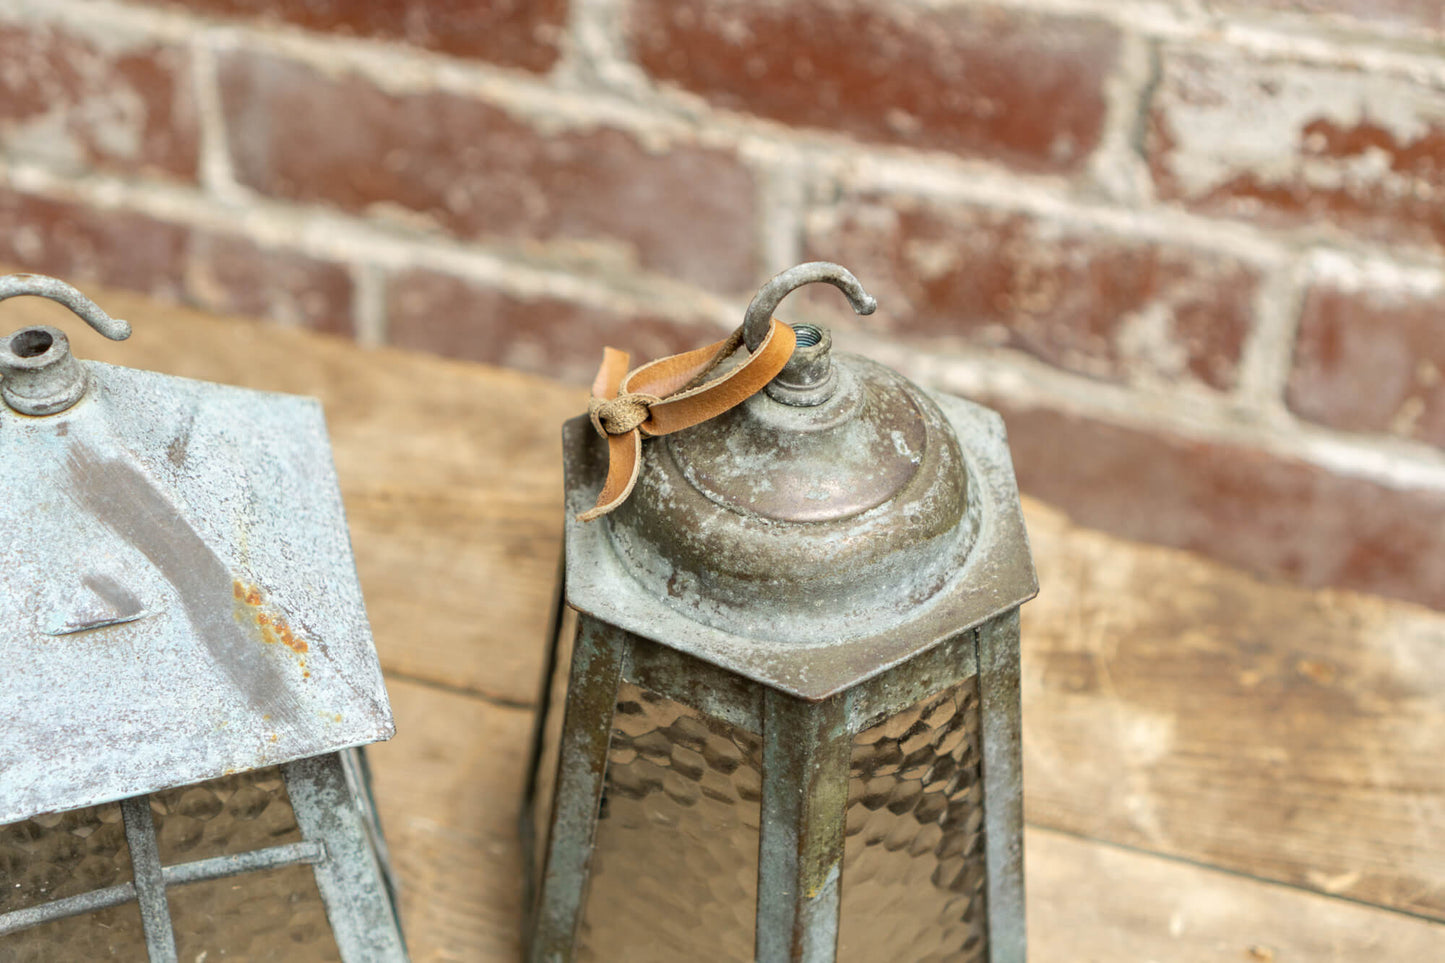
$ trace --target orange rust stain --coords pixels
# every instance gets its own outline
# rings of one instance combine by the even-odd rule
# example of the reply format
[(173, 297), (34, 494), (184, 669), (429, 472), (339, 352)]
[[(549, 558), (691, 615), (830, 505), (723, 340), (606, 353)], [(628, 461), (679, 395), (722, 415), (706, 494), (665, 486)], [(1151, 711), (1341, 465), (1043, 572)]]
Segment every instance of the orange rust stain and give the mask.
[(334, 714), (334, 721), (339, 723), (343, 721), (343, 717), (341, 713)]
[(278, 735), (275, 733), (273, 733), (268, 736), (268, 741), (273, 742), (273, 743), (278, 741)]
[[(273, 611), (260, 610), (253, 613), (247, 613), (260, 631), (262, 641), (266, 644), (280, 643), (298, 654), (303, 654), (309, 650), (309, 642), (295, 634), (287, 622), (280, 614)], [(264, 597), (257, 586), (248, 584), (236, 579), (233, 583), (233, 594), (237, 600), (254, 609), (260, 609), (264, 602)]]

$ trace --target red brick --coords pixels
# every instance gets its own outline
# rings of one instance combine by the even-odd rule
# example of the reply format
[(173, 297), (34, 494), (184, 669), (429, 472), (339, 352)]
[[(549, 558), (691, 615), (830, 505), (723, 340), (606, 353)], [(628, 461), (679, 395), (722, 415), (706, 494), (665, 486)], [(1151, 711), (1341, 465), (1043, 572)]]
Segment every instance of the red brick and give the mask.
[(172, 300), (181, 299), (183, 286), (181, 271), (189, 239), (187, 228), (123, 210), (104, 210), (0, 190), (0, 260), (23, 269), (56, 276), (76, 284), (95, 283), (133, 290)]
[(685, 323), (654, 316), (622, 314), (549, 296), (523, 297), (423, 269), (416, 269), (396, 275), (387, 286), (388, 342), (401, 347), (428, 351), (460, 359), (517, 368), (575, 384), (591, 384), (606, 345), (631, 352), (633, 365), (699, 347), (726, 336), (726, 332), (704, 321)]
[(840, 130), (861, 139), (996, 158), (1033, 171), (1077, 170), (1098, 142), (1106, 108), (1103, 87), (1116, 59), (1117, 31), (1099, 20), (1056, 16), (976, 5), (946, 10), (929, 10), (851, 0), (800, 0), (782, 4), (766, 0), (636, 0), (629, 30), (636, 58), (652, 76), (699, 94), (717, 106), (770, 118), (791, 125)]
[(1252, 299), (1260, 278), (1254, 268), (1222, 255), (1181, 246), (1071, 229), (1020, 213), (897, 197), (868, 197), (844, 202), (834, 210), (812, 219), (807, 245), (811, 257), (838, 261), (849, 267), (881, 302), (877, 315), (855, 321), (835, 293), (823, 290), (816, 303), (833, 306), (841, 323), (894, 335), (932, 349), (988, 343), (1022, 349), (1065, 369), (1117, 381), (1140, 375), (1169, 378), (1189, 376), (1219, 389), (1234, 385), (1244, 340), (1252, 326)]
[(348, 336), (353, 334), (353, 282), (348, 267), (287, 251), (262, 247), (242, 237), (198, 232), (192, 239), (185, 268), (185, 296), (189, 303), (215, 312), (263, 318), (284, 324)]
[(1269, 225), (1349, 232), (1378, 240), (1435, 246), (1445, 243), (1445, 89), (1394, 75), (1279, 60), (1251, 60), (1240, 54), (1204, 54), (1168, 50), (1163, 59), (1162, 75), (1149, 110), (1146, 148), (1159, 195), (1208, 213), (1251, 219)]
[(197, 125), (188, 59), (180, 48), (144, 42), (120, 44), (113, 38), (100, 42), (56, 26), (0, 25), (0, 153), (76, 170), (92, 168), (115, 172), (156, 174), (193, 181), (197, 171)]
[(488, 104), (442, 91), (394, 96), (354, 74), (332, 77), (288, 61), (237, 55), (225, 58), (220, 73), (236, 171), (243, 182), (265, 194), (415, 223), (418, 219), (465, 238), (521, 245), (537, 241), (554, 242), (550, 251), (575, 257), (578, 247), (611, 253), (611, 263), (626, 262), (726, 291), (747, 290), (757, 279), (755, 184), (752, 175), (733, 154), (686, 144), (652, 151), (629, 133), (605, 127), (558, 131), (541, 128)]
[(1324, 284), (1313, 287), (1305, 298), (1288, 392), (1289, 407), (1302, 417), (1347, 431), (1396, 433), (1445, 448), (1445, 295), (1428, 296), (1378, 290), (1350, 291)]
[(995, 401), (989, 403), (1004, 414), (1020, 485), (1025, 492), (1059, 506), (1081, 524), (1140, 540), (1193, 550), (1256, 573), (1313, 587), (1334, 586), (1391, 596), (1445, 609), (1445, 493), (1392, 488), (1244, 447), (1160, 435), (1042, 409), (1014, 409)]
[(284, 23), (307, 29), (404, 43), (459, 57), (474, 58), (537, 72), (549, 71), (559, 57), (568, 13), (567, 0), (347, 0), (151, 0), (163, 4), (224, 17), (255, 18), (265, 22)]
[(218, 312), (246, 315), (338, 333), (350, 333), (352, 285), (346, 268), (286, 251), (264, 249), (243, 238), (198, 231), (131, 211), (102, 209), (0, 190), (0, 261), (11, 267), (57, 276), (79, 286), (100, 284), (128, 289)]

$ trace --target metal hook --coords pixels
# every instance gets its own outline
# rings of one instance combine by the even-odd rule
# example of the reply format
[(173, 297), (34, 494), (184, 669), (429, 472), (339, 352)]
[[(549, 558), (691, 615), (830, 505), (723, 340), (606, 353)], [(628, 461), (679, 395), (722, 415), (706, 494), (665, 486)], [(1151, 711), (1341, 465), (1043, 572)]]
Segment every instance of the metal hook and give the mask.
[(39, 296), (53, 300), (65, 306), (105, 337), (118, 341), (127, 339), (133, 333), (129, 322), (112, 318), (90, 299), (68, 283), (52, 277), (33, 274), (12, 274), (0, 277), (0, 301), (17, 296)]
[(857, 314), (868, 315), (876, 311), (877, 303), (850, 271), (835, 263), (818, 261), (804, 263), (777, 274), (761, 287), (748, 306), (743, 326), (744, 339), (749, 351), (755, 351), (767, 335), (774, 312), (781, 301), (795, 289), (809, 283), (826, 282), (842, 291)]

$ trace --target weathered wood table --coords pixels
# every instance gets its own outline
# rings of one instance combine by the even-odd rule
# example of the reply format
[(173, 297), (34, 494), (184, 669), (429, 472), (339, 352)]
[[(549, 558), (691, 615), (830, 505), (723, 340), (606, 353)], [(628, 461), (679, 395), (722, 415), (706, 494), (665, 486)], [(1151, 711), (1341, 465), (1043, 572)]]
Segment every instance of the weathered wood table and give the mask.
[[(1182, 552), (1134, 544), (1074, 526), (1043, 504), (1025, 502), (1042, 594), (1023, 610), (1029, 936), (1037, 963), (1445, 961), (1445, 735), (1445, 615), (1359, 595), (1269, 584)], [(379, 801), (401, 883), (406, 932), (416, 961), (512, 961), (519, 958), (520, 855), (515, 826), (561, 526), (559, 423), (585, 407), (583, 391), (511, 372), (458, 364), (168, 307), (134, 295), (91, 289), (102, 306), (136, 324), (131, 342), (105, 343), (60, 309), (32, 298), (5, 304), (4, 331), (42, 320), (71, 332), (77, 355), (193, 377), (318, 396), (326, 405), (363, 584), (397, 718), (398, 738), (373, 750)]]

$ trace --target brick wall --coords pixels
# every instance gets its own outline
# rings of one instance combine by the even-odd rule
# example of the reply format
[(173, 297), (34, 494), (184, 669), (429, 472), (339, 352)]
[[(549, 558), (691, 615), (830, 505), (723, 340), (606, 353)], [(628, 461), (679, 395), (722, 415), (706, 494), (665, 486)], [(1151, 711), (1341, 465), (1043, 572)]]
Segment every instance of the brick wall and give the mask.
[(293, 325), (586, 380), (604, 342), (650, 356), (694, 346), (734, 325), (758, 281), (806, 257), (848, 264), (883, 303), (879, 314), (860, 323), (828, 288), (800, 294), (781, 313), (833, 324), (840, 340), (940, 388), (982, 399), (1006, 413), (1023, 486), (1091, 525), (1204, 552), (1270, 576), (1381, 592), (1445, 608), (1445, 13), (1434, 0), (400, 0), (153, 0), (14, 0), (0, 8), (0, 261)]

